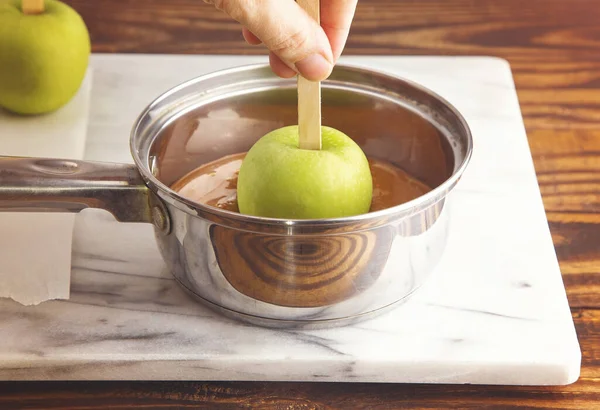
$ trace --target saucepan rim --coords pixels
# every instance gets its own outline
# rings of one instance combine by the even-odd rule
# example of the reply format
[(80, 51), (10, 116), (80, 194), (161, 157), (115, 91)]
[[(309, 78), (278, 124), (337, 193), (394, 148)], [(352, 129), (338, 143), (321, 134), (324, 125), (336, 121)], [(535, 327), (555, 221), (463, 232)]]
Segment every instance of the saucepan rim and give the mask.
[(225, 224), (229, 221), (260, 226), (275, 225), (289, 228), (316, 227), (323, 228), (351, 224), (356, 224), (368, 226), (377, 221), (390, 220), (399, 215), (409, 216), (415, 213), (445, 197), (453, 188), (460, 179), (470, 163), (473, 149), (473, 137), (469, 126), (463, 115), (449, 101), (430, 89), (409, 79), (378, 69), (356, 64), (339, 63), (334, 70), (356, 70), (368, 73), (390, 81), (401, 82), (406, 86), (412, 87), (443, 105), (458, 121), (466, 140), (465, 154), (460, 164), (456, 167), (448, 178), (427, 193), (407, 202), (389, 208), (348, 217), (315, 219), (292, 219), (272, 218), (248, 215), (225, 210), (192, 201), (180, 195), (157, 178), (152, 172), (141, 157), (136, 137), (143, 119), (164, 100), (177, 92), (201, 82), (214, 78), (223, 77), (243, 71), (262, 70), (270, 69), (268, 64), (262, 63), (255, 63), (222, 69), (190, 79), (165, 91), (148, 104), (138, 116), (131, 130), (130, 139), (130, 151), (136, 166), (142, 177), (150, 188), (176, 207), (193, 216), (202, 215), (210, 215)]

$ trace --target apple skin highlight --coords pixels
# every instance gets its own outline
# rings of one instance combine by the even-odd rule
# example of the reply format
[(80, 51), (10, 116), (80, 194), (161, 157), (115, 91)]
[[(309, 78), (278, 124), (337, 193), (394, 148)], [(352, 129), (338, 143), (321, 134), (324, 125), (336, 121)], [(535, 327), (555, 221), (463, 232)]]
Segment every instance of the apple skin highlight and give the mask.
[(331, 127), (322, 126), (322, 150), (305, 150), (298, 147), (299, 141), (298, 126), (293, 125), (281, 128), (268, 133), (255, 143), (246, 156), (240, 168), (237, 190), (238, 202), (240, 213), (255, 216), (285, 219), (322, 219), (354, 216), (369, 212), (372, 200), (373, 186), (372, 178), (368, 161), (362, 149), (347, 135)]
[(89, 34), (86, 25), (78, 13), (68, 5), (54, 0), (45, 0), (45, 10), (40, 14), (23, 14), (21, 0), (0, 0), (0, 106), (15, 113), (26, 115), (47, 113), (57, 110), (71, 100), (78, 90), (83, 80), (88, 66), (91, 47)]

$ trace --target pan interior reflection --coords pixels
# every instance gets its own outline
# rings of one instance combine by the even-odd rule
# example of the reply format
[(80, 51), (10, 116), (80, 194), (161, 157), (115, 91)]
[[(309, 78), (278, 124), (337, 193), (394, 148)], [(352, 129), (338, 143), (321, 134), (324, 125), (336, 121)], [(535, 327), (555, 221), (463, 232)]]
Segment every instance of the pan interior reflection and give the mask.
[[(154, 141), (150, 155), (156, 158), (153, 169), (154, 175), (166, 185), (171, 186), (196, 169), (229, 156), (247, 152), (258, 139), (272, 130), (297, 123), (297, 96), (294, 88), (259, 89), (234, 98), (226, 97), (188, 111), (164, 127)], [(406, 173), (408, 177), (417, 181), (432, 189), (446, 180), (454, 170), (454, 154), (444, 133), (434, 125), (424, 116), (398, 102), (373, 95), (329, 87), (323, 87), (323, 124), (338, 129), (348, 135), (358, 143), (370, 160), (384, 161)]]

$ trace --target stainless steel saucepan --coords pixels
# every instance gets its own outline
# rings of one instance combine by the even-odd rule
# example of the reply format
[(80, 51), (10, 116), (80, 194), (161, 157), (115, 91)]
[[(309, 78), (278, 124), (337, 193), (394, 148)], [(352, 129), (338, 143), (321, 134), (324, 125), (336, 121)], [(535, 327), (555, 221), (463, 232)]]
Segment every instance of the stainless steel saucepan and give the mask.
[(324, 220), (283, 220), (247, 216), (192, 202), (169, 188), (175, 181), (202, 164), (228, 155), (247, 151), (257, 139), (273, 129), (297, 122), (296, 81), (276, 78), (267, 65), (254, 65), (225, 70), (188, 81), (161, 95), (143, 111), (133, 126), (130, 142), (134, 165), (53, 159), (2, 157), (0, 161), (0, 207), (2, 211), (77, 212), (85, 208), (101, 208), (111, 212), (118, 221), (152, 223), (163, 259), (178, 282), (197, 299), (227, 315), (256, 324), (275, 327), (330, 326), (363, 319), (401, 302), (420, 286), (439, 260), (446, 243), (448, 196), (468, 165), (472, 150), (472, 138), (466, 121), (450, 104), (427, 89), (406, 80), (364, 68), (338, 65), (329, 79), (323, 83), (323, 122), (350, 135), (370, 157), (388, 160), (432, 188), (430, 192), (405, 204), (355, 217)]

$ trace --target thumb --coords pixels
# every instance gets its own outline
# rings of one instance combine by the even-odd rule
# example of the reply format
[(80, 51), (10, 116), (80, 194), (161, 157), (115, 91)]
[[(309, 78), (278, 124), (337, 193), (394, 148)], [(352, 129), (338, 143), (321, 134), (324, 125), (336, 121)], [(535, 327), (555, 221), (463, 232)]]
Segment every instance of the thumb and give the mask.
[(333, 53), (327, 36), (319, 24), (312, 18), (293, 0), (204, 0), (224, 12), (244, 26), (263, 42), (267, 48), (281, 60), (287, 66), (307, 79), (314, 81), (323, 80), (329, 76), (333, 68)]

